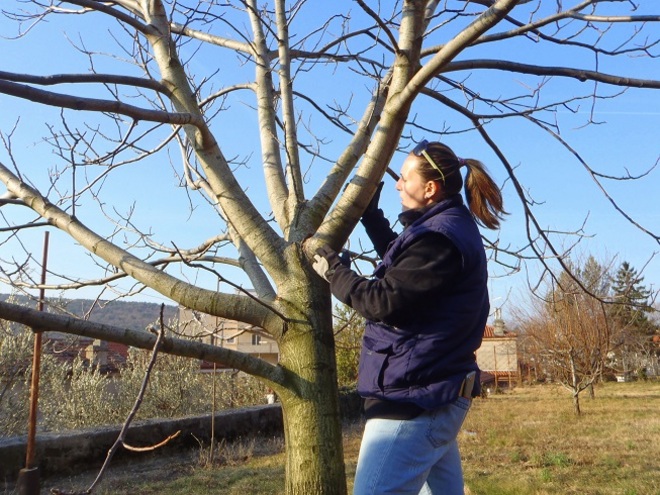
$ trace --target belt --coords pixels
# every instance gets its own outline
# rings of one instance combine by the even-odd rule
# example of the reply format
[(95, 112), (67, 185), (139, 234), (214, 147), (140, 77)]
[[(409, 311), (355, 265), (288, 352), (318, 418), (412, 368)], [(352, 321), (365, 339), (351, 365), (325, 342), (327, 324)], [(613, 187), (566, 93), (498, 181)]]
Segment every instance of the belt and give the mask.
[(476, 376), (476, 371), (471, 371), (473, 372), (468, 373), (462, 383), (459, 393), (459, 397), (470, 399), (472, 398), (472, 393)]

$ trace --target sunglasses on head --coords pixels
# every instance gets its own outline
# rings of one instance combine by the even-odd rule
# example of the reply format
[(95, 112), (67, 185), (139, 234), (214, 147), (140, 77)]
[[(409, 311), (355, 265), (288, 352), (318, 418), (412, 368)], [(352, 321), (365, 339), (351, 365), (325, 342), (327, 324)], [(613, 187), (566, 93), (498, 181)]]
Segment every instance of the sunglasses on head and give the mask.
[(430, 143), (427, 140), (423, 140), (419, 143), (418, 143), (412, 151), (413, 154), (418, 157), (423, 157), (440, 173), (442, 182), (445, 183), (445, 176), (441, 169), (434, 161), (430, 156), (427, 151)]

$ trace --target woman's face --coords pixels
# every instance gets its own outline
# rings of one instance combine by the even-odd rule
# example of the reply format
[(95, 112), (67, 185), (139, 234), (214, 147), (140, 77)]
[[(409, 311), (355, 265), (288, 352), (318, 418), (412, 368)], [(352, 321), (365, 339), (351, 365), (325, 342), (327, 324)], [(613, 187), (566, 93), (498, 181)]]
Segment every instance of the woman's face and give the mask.
[(400, 194), (402, 206), (404, 210), (421, 208), (431, 203), (436, 192), (437, 188), (432, 181), (426, 181), (421, 177), (417, 171), (417, 165), (419, 162), (419, 158), (411, 154), (404, 160), (400, 173), (400, 177), (396, 184), (396, 188)]

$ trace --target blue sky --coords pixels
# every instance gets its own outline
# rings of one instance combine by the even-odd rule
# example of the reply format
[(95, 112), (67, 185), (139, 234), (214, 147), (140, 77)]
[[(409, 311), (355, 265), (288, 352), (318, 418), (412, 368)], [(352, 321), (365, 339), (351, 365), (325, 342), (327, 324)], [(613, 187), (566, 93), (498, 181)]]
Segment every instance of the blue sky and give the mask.
[[(521, 119), (490, 123), (487, 128), (502, 148), (526, 188), (537, 202), (537, 216), (543, 228), (570, 231), (582, 228), (587, 236), (575, 252), (618, 264), (626, 260), (638, 269), (644, 268), (645, 284), (657, 290), (660, 285), (660, 257), (652, 258), (660, 249), (658, 242), (630, 225), (611, 205), (575, 158), (544, 132)], [(659, 158), (660, 99), (655, 91), (632, 89), (614, 98), (600, 101), (593, 112), (589, 99), (573, 105), (572, 111), (558, 112), (561, 134), (596, 171), (609, 175), (640, 174), (651, 168)], [(192, 216), (188, 209), (189, 199), (184, 189), (178, 186), (176, 152), (125, 170), (108, 180), (105, 188), (118, 211), (126, 212), (135, 204), (134, 222), (153, 229), (155, 240), (180, 247), (192, 247), (217, 232), (221, 225), (204, 201), (192, 199), (197, 211)], [(410, 113), (423, 121), (446, 126), (449, 131), (443, 138), (460, 156), (482, 159), (502, 188), (509, 215), (500, 232), (502, 245), (520, 246), (525, 243), (521, 208), (501, 164), (474, 132), (454, 133), (470, 126), (462, 117), (431, 107), (428, 98), (420, 96)], [(42, 188), (47, 186), (46, 169), (58, 166), (58, 159), (40, 139), (48, 122), (57, 122), (59, 112), (0, 94), (0, 129), (6, 134), (21, 117), (13, 140), (14, 156), (28, 176)], [(53, 72), (77, 72), (86, 67), (83, 55), (71, 54), (62, 23), (54, 22), (31, 33), (25, 43), (0, 40), (3, 52), (0, 70), (43, 75)], [(267, 215), (269, 207), (258, 199), (263, 195), (255, 117), (249, 109), (252, 100), (247, 94), (242, 102), (234, 102), (232, 111), (218, 115), (216, 131), (227, 156), (238, 155), (249, 158), (249, 167), (239, 170), (249, 194)], [(660, 230), (657, 199), (660, 188), (660, 170), (656, 169), (641, 181), (603, 181), (603, 185), (634, 220), (657, 234)], [(491, 262), (491, 294), (493, 306), (512, 305), (525, 298), (527, 276), (535, 280), (540, 270), (537, 263), (528, 263), (520, 273), (502, 278), (504, 270)], [(82, 275), (94, 268), (90, 259), (62, 235), (52, 231), (49, 265), (52, 269)], [(503, 73), (475, 73), (460, 75), (493, 97), (501, 88), (528, 87), (532, 78)], [(633, 77), (657, 77), (659, 64), (642, 58), (624, 57), (611, 61), (603, 60), (599, 67), (605, 72), (614, 72)], [(549, 100), (558, 95), (588, 92), (587, 83), (552, 81), (546, 83), (542, 95)], [(348, 93), (331, 75), (306, 79), (302, 73), (300, 85), (313, 85), (331, 94), (336, 90), (338, 101)], [(381, 204), (390, 218), (394, 220), (401, 206), (392, 180), (387, 177)], [(81, 35), (91, 49), (100, 49), (107, 41), (105, 32), (92, 22)], [(329, 165), (310, 160), (308, 196), (312, 194)], [(591, 60), (556, 58), (549, 52), (542, 54), (544, 65), (594, 66)], [(224, 60), (199, 56), (191, 65), (192, 70), (201, 72), (224, 68)], [(27, 248), (40, 260), (43, 233), (34, 232), (26, 239)], [(371, 88), (363, 85), (354, 89), (353, 106), (357, 115)], [(538, 52), (521, 50), (518, 44), (507, 48), (516, 51), (515, 60), (533, 62), (540, 56)], [(222, 85), (241, 80), (250, 75), (238, 68), (221, 75)], [(348, 141), (345, 136), (331, 135), (330, 153), (338, 154)], [(1, 259), (22, 255), (16, 243), (3, 246)], [(67, 114), (81, 126), (95, 122), (90, 113)], [(78, 211), (84, 222), (97, 222), (103, 215), (82, 208)], [(503, 49), (499, 47), (483, 47), (475, 53), (485, 58)], [(0, 35), (8, 36), (12, 26), (0, 16)], [(406, 153), (396, 153), (390, 167), (397, 171)], [(124, 65), (113, 59), (105, 59), (104, 72)], [(145, 292), (137, 298), (152, 301), (164, 300), (160, 295)], [(420, 130), (406, 129), (416, 139), (431, 138)], [(364, 238), (359, 225), (351, 241), (354, 246)], [(0, 161), (9, 166), (11, 157), (0, 148)], [(92, 291), (77, 291), (69, 297), (92, 297)], [(105, 225), (100, 232), (109, 235), (112, 225)], [(585, 126), (590, 116), (600, 124)], [(618, 93), (618, 89), (605, 90), (610, 94)], [(211, 283), (201, 275), (200, 283)], [(4, 206), (0, 214), (10, 214)]]

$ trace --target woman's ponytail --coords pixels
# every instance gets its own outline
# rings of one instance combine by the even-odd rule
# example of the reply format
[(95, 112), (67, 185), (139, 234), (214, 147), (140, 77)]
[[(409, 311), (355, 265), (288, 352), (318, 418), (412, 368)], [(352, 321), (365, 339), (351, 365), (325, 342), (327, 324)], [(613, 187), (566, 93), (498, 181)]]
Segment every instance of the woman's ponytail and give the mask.
[(484, 165), (480, 161), (473, 159), (462, 159), (461, 162), (465, 164), (467, 171), (464, 188), (467, 202), (470, 210), (478, 222), (489, 229), (496, 229), (500, 226), (500, 221), (506, 213), (503, 208), (503, 201), (500, 189), (487, 172)]

